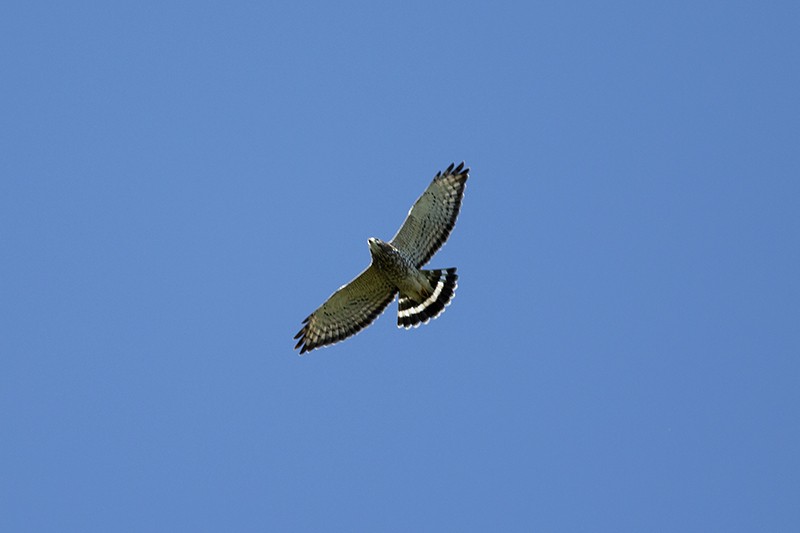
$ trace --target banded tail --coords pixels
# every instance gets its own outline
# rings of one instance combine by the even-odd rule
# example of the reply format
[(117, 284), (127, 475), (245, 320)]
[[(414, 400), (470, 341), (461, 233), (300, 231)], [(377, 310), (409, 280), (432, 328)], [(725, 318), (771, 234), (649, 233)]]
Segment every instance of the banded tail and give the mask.
[(433, 293), (421, 303), (415, 301), (401, 293), (399, 298), (398, 309), (398, 327), (408, 328), (417, 327), (421, 324), (428, 323), (431, 319), (439, 316), (454, 297), (458, 277), (455, 268), (435, 270), (421, 270), (427, 275), (431, 285), (434, 289)]

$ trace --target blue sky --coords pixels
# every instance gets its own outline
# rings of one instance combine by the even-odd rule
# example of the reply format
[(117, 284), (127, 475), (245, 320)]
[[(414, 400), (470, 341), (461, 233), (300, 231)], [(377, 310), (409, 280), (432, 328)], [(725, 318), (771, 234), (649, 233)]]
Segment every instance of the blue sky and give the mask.
[[(800, 246), (800, 79), (800, 10), (795, 2), (323, 3), (18, 3), (6, 6), (1, 20), (0, 183), (0, 530), (21, 531), (797, 531), (800, 526), (800, 391)], [(302, 319), (369, 263), (367, 237), (390, 238), (437, 170), (462, 159), (472, 168), (461, 215), (449, 242), (429, 265), (459, 268), (459, 291), (445, 314), (427, 326), (407, 332), (395, 327), (396, 304), (359, 336), (299, 358), (292, 339)]]

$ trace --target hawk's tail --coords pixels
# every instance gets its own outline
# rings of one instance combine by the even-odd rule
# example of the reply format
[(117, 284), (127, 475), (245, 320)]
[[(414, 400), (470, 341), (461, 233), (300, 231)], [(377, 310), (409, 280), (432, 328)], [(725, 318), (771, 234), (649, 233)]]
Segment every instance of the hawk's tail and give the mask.
[(455, 268), (436, 270), (420, 270), (427, 276), (434, 291), (426, 300), (420, 303), (413, 300), (402, 293), (400, 294), (398, 306), (398, 327), (403, 327), (407, 329), (411, 327), (417, 327), (421, 324), (425, 323), (441, 314), (454, 296), (458, 278)]

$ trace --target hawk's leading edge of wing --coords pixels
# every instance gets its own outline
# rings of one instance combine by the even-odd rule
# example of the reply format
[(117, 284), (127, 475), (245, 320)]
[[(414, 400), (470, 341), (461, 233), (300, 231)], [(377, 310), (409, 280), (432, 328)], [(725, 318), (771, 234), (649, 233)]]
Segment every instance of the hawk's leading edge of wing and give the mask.
[(338, 342), (357, 333), (374, 321), (395, 297), (396, 289), (371, 264), (367, 269), (349, 283), (341, 287), (321, 306), (304, 320), (304, 325), (294, 338), (300, 339), (294, 349), (300, 348), (300, 355), (316, 348)]
[(466, 182), (469, 176), (469, 168), (464, 168), (464, 161), (456, 167), (453, 163), (443, 172), (437, 173), (432, 182), (411, 208), (405, 221), (390, 243), (407, 255), (415, 264), (418, 269), (429, 261), (432, 256), (444, 244), (453, 228), (460, 209)]

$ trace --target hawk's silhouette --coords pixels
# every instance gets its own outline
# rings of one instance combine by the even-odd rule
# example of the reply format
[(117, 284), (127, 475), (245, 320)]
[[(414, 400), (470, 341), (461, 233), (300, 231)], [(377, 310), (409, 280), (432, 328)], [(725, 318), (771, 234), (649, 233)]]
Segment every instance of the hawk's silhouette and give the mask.
[(320, 307), (304, 320), (304, 326), (295, 337), (301, 355), (316, 348), (338, 342), (357, 333), (367, 326), (380, 314), (399, 292), (398, 327), (417, 327), (442, 313), (453, 297), (457, 284), (456, 268), (440, 270), (425, 270), (421, 268), (446, 241), (454, 225), (459, 212), (469, 171), (463, 162), (456, 167), (453, 163), (443, 172), (437, 173), (430, 185), (411, 208), (405, 221), (393, 239), (387, 243), (375, 238), (369, 238), (368, 243), (372, 259), (370, 266), (349, 283), (341, 287)]

